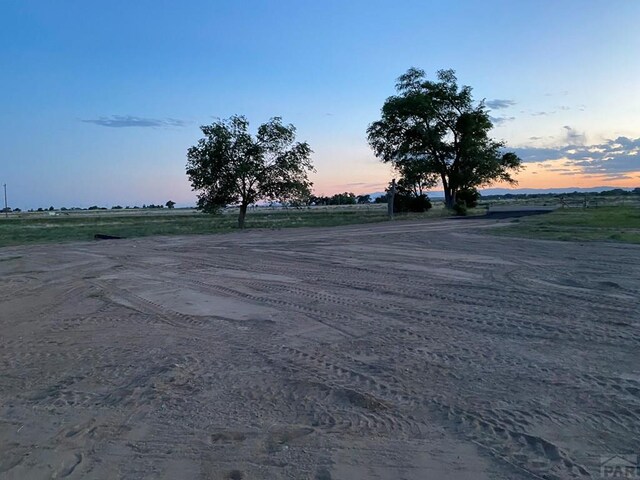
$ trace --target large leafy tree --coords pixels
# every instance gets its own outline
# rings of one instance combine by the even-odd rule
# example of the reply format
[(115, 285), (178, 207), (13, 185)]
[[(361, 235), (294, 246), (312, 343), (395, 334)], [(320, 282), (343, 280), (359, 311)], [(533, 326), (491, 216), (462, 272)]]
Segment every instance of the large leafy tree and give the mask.
[(295, 142), (296, 129), (292, 124), (284, 125), (280, 117), (274, 117), (268, 122), (259, 126), (254, 136), (249, 131), (249, 123), (244, 116), (233, 116), (228, 119), (220, 120), (201, 128), (204, 137), (188, 150), (186, 171), (193, 189), (198, 191), (198, 208), (209, 213), (216, 213), (228, 205), (239, 205), (238, 226), (243, 229), (248, 205), (261, 200), (267, 200), (284, 202), (299, 201), (310, 195), (311, 184), (307, 175), (313, 168), (310, 158), (312, 152), (307, 142)]
[(489, 133), (493, 126), (483, 102), (475, 105), (469, 86), (458, 87), (454, 70), (442, 70), (437, 73), (437, 81), (427, 80), (424, 70), (412, 68), (399, 77), (396, 87), (397, 94), (388, 98), (383, 105), (381, 119), (371, 124), (367, 131), (369, 142), (375, 153), (383, 162), (392, 164), (403, 177), (401, 182), (417, 185), (412, 179), (417, 177), (422, 185), (432, 185), (436, 178), (442, 183), (446, 205), (450, 208), (456, 204), (458, 193), (501, 181), (514, 184), (515, 180), (512, 175), (521, 168), (521, 160), (513, 153), (503, 151), (505, 144), (490, 138)]

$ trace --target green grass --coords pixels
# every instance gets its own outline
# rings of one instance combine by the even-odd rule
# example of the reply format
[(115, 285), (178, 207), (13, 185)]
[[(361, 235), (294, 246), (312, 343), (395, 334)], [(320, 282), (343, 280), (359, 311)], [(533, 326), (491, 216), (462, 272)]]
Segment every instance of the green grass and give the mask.
[[(179, 235), (220, 233), (236, 230), (237, 220), (237, 213), (232, 210), (225, 214), (213, 216), (195, 212), (165, 211), (156, 213), (144, 212), (131, 213), (125, 212), (78, 212), (67, 215), (51, 216), (47, 214), (23, 214), (0, 219), (0, 247), (14, 245), (93, 240), (95, 233), (129, 238), (156, 235)], [(387, 221), (386, 205), (348, 207), (277, 210), (260, 209), (248, 211), (245, 227), (249, 229), (256, 228), (274, 229), (297, 227), (322, 227)], [(443, 216), (443, 209), (434, 209), (426, 214), (414, 214), (398, 217), (400, 219), (418, 219)]]
[(618, 207), (578, 208), (570, 208), (560, 209), (548, 214), (521, 218), (508, 227), (503, 227), (492, 230), (496, 235), (500, 235), (568, 241), (606, 241), (632, 243), (640, 244), (640, 208), (632, 206), (616, 206)]

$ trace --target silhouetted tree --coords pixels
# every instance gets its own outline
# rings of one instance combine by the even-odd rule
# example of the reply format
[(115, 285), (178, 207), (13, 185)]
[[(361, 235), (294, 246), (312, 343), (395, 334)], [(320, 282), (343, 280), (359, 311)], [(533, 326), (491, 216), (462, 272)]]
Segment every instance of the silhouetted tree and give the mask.
[(308, 198), (308, 204), (311, 205), (328, 205), (330, 201), (330, 197), (324, 196), (320, 196), (310, 195)]
[(358, 204), (367, 204), (371, 203), (371, 199), (370, 194), (366, 194), (362, 195), (358, 195), (356, 199)]
[(176, 203), (170, 200), (165, 203), (167, 204), (165, 204), (168, 209), (172, 209), (174, 208)]
[(341, 193), (335, 194), (330, 198), (329, 203), (331, 205), (351, 205), (356, 204), (356, 197), (354, 193), (350, 192)]
[(396, 85), (397, 95), (388, 98), (382, 108), (382, 118), (369, 126), (367, 130), (369, 142), (375, 153), (383, 162), (392, 164), (400, 171), (408, 165), (418, 165), (417, 169), (428, 179), (436, 176), (442, 183), (447, 207), (452, 208), (456, 203), (458, 193), (464, 189), (476, 188), (498, 181), (516, 183), (511, 174), (521, 169), (521, 161), (513, 152), (503, 153), (504, 143), (491, 139), (488, 134), (493, 126), (484, 104), (474, 105), (470, 86), (458, 87), (454, 70), (440, 70), (437, 75), (438, 81), (428, 81), (423, 70), (412, 68), (400, 77)]
[(187, 174), (194, 190), (198, 191), (198, 209), (211, 213), (216, 213), (229, 204), (240, 204), (238, 226), (243, 229), (248, 205), (261, 200), (279, 201), (285, 203), (308, 198), (312, 184), (308, 178), (308, 172), (314, 170), (310, 158), (312, 152), (307, 142), (295, 142), (295, 126), (283, 124), (281, 118), (275, 117), (259, 127), (255, 136), (248, 133), (249, 124), (245, 116), (233, 116), (225, 120), (219, 120), (210, 125), (200, 127), (205, 137), (188, 150)]

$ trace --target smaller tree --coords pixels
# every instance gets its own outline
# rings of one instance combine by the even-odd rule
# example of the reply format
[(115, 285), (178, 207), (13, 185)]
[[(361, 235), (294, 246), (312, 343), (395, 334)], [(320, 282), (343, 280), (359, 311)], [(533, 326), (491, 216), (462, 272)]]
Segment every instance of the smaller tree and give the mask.
[(354, 193), (350, 192), (345, 192), (341, 193), (335, 194), (330, 198), (329, 203), (331, 205), (351, 205), (356, 204), (356, 197)]
[(330, 197), (326, 196), (320, 196), (310, 195), (307, 200), (308, 205), (329, 205), (331, 200)]
[(233, 116), (226, 120), (219, 120), (210, 125), (200, 127), (205, 137), (187, 151), (187, 174), (194, 190), (198, 191), (198, 208), (209, 213), (217, 213), (226, 205), (237, 204), (240, 208), (238, 222), (239, 229), (244, 227), (248, 205), (262, 200), (277, 201), (282, 203), (303, 202), (309, 197), (311, 184), (307, 175), (313, 168), (310, 158), (312, 152), (307, 142), (295, 142), (296, 129), (292, 124), (284, 125), (280, 117), (275, 117), (259, 127), (255, 136), (249, 133), (249, 123), (244, 116)]
[(174, 208), (176, 203), (171, 200), (170, 200), (165, 203), (167, 204), (165, 204), (168, 209), (172, 209)]
[(371, 203), (371, 198), (370, 194), (365, 194), (363, 195), (358, 195), (356, 199), (357, 200), (357, 204), (367, 204)]

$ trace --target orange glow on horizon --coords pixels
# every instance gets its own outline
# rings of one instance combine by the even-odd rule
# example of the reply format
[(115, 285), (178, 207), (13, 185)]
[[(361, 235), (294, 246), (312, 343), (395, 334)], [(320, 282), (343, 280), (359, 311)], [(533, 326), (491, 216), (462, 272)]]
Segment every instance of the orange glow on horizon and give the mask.
[[(585, 173), (583, 168), (573, 165), (567, 160), (555, 160), (542, 162), (525, 164), (525, 168), (515, 176), (519, 184), (512, 186), (502, 183), (497, 183), (487, 188), (529, 189), (574, 188), (612, 187), (621, 188), (633, 188), (640, 187), (640, 171), (626, 172), (618, 177), (610, 174), (599, 174)], [(384, 191), (394, 174), (381, 169), (373, 169), (358, 173), (350, 171), (348, 178), (337, 176), (328, 177), (319, 175), (315, 177), (313, 190), (316, 195), (331, 195), (344, 192), (352, 192), (357, 195)], [(431, 190), (438, 193), (441, 188), (435, 187)]]
[(534, 188), (538, 189), (551, 188), (588, 188), (604, 186), (623, 188), (634, 188), (640, 186), (640, 171), (625, 172), (619, 176), (605, 173), (601, 174), (585, 173), (583, 168), (571, 164), (565, 160), (554, 160), (538, 163), (525, 165), (525, 169), (516, 176), (518, 183), (514, 188)]

